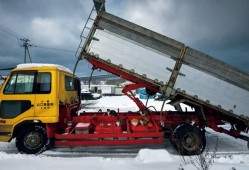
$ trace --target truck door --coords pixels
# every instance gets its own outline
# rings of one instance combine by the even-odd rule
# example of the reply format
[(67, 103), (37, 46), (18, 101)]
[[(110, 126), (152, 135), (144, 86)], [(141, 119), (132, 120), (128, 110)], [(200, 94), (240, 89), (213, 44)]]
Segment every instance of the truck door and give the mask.
[[(35, 85), (36, 93), (35, 113), (35, 116), (38, 118), (43, 118), (47, 117), (48, 118), (47, 121), (52, 121), (51, 118), (51, 117), (55, 117), (59, 115), (57, 115), (56, 106), (56, 95), (55, 90), (56, 92), (55, 86), (53, 89), (52, 84), (52, 73), (50, 72), (38, 72), (37, 75), (37, 81)], [(57, 84), (53, 81), (54, 82), (53, 84)]]
[(34, 105), (35, 99), (34, 88), (34, 84), (36, 72), (34, 71), (19, 71), (17, 72), (13, 72), (7, 82), (4, 88), (3, 86), (0, 107), (0, 120), (5, 123), (3, 125), (1, 122), (0, 126), (2, 134), (10, 134), (12, 130), (13, 125), (18, 122), (21, 121), (26, 118), (35, 116), (34, 115)]

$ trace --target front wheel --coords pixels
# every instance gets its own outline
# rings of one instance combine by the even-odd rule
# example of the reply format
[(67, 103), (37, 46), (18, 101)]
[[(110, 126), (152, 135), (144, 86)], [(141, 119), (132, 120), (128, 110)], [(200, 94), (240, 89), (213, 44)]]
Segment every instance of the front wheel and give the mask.
[(173, 145), (176, 149), (181, 155), (197, 155), (201, 154), (204, 150), (206, 146), (206, 141), (205, 134), (198, 128), (189, 124), (183, 124), (176, 128), (174, 132), (171, 137), (171, 141)]
[(46, 145), (48, 141), (48, 140), (45, 128), (44, 128), (41, 126), (36, 125), (36, 126), (31, 127), (27, 127), (21, 130), (17, 136), (16, 139), (16, 146), (18, 150), (20, 153), (29, 154), (37, 154), (42, 152), (46, 149)]

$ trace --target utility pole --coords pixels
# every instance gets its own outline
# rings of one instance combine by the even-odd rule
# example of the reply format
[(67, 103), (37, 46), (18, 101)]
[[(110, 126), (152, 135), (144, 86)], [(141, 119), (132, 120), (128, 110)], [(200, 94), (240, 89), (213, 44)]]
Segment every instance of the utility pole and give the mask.
[(27, 54), (28, 52), (28, 56), (31, 63), (32, 63), (32, 62), (29, 51), (28, 47), (30, 47), (34, 46), (28, 43), (30, 40), (25, 38), (23, 38), (19, 40), (23, 41), (21, 42), (23, 43), (19, 46), (24, 47), (25, 51), (24, 52), (24, 63), (26, 63)]

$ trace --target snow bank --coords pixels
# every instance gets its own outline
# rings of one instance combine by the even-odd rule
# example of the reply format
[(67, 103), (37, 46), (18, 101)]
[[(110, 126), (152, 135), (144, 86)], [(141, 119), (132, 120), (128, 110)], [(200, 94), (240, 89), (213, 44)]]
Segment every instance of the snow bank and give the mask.
[[(122, 112), (125, 111), (138, 111), (138, 108), (135, 103), (126, 96), (117, 96), (113, 97), (107, 96), (103, 96), (103, 97), (97, 100), (92, 101), (83, 101), (81, 102), (83, 110), (80, 112), (85, 111), (97, 111), (100, 109), (103, 111), (107, 111), (105, 110), (109, 109), (113, 110), (118, 111), (117, 109)], [(88, 103), (90, 102), (90, 104)]]
[[(97, 100), (93, 101), (82, 101), (82, 109), (84, 109), (80, 112), (87, 111), (98, 111), (100, 108), (102, 111), (106, 111), (108, 109), (109, 109), (117, 111), (118, 108), (120, 112), (131, 111), (135, 112), (139, 110), (139, 109), (137, 106), (131, 99), (124, 95), (125, 96), (104, 96), (101, 98)], [(153, 109), (153, 112), (155, 107), (156, 111), (160, 111), (163, 103), (163, 101), (155, 101), (154, 99), (150, 99), (147, 104), (147, 107), (153, 106), (152, 111)], [(165, 104), (163, 110), (172, 111), (176, 110), (174, 108), (174, 107), (168, 104)], [(146, 100), (141, 100), (142, 103), (146, 104)], [(91, 102), (91, 105), (88, 103)]]
[(145, 163), (160, 162), (166, 162), (164, 163), (174, 162), (174, 160), (169, 152), (163, 149), (156, 150), (148, 149), (141, 149), (138, 153), (138, 154), (136, 158), (137, 161)]

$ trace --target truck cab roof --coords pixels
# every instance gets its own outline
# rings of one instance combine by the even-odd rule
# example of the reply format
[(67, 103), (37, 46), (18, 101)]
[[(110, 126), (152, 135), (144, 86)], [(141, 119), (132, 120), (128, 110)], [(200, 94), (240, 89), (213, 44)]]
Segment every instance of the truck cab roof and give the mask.
[(31, 69), (39, 68), (40, 70), (41, 68), (48, 69), (57, 69), (61, 71), (67, 72), (68, 73), (73, 74), (73, 72), (69, 69), (63, 66), (57, 64), (53, 64), (37, 63), (24, 63), (26, 64), (22, 64), (16, 65), (18, 66), (14, 69), (16, 70)]

